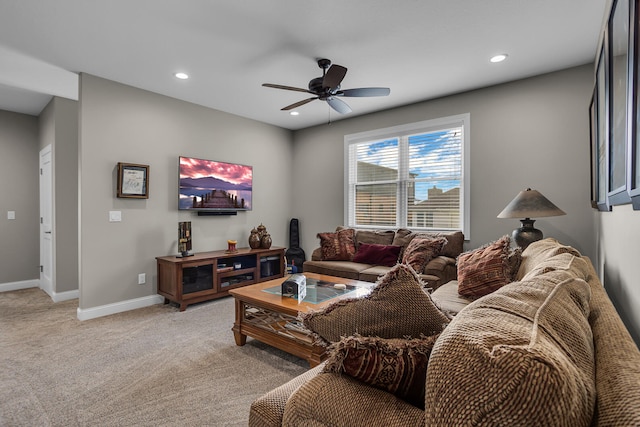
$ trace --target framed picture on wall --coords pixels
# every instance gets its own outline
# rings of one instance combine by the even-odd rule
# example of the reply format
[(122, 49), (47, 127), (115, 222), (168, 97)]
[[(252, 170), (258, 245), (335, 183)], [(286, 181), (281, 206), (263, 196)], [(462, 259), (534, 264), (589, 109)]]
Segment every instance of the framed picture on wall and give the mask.
[(608, 127), (609, 131), (607, 193), (609, 205), (615, 205), (629, 203), (630, 199), (627, 190), (626, 162), (628, 131), (627, 127), (629, 99), (628, 95), (630, 87), (629, 70), (630, 0), (615, 0), (608, 23), (608, 48), (607, 53), (608, 61), (608, 102), (609, 108)]
[(590, 130), (590, 154), (591, 186), (591, 204), (593, 208), (597, 208), (597, 123), (596, 119), (597, 99), (597, 87), (595, 87), (589, 108)]
[(608, 166), (607, 143), (608, 139), (607, 122), (608, 118), (607, 113), (607, 93), (605, 53), (606, 42), (601, 48), (597, 61), (595, 84), (590, 113), (591, 117), (591, 144), (592, 206), (601, 211), (609, 211), (610, 207), (607, 197), (607, 170)]
[(148, 199), (149, 195), (149, 166), (145, 165), (119, 162), (117, 169), (118, 182), (117, 185), (117, 198), (141, 198)]

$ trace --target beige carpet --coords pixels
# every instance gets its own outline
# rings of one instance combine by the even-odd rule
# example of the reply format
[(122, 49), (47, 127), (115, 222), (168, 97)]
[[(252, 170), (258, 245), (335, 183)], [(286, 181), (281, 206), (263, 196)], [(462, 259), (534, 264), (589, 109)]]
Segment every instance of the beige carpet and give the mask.
[(236, 426), (247, 425), (250, 403), (257, 397), (309, 369), (306, 362), (249, 338), (243, 347), (236, 347), (231, 329), (234, 317), (233, 298), (225, 298), (188, 307), (185, 313), (170, 305), (160, 305), (82, 322), (76, 318), (77, 300), (54, 304), (39, 288), (0, 293), (0, 426)]

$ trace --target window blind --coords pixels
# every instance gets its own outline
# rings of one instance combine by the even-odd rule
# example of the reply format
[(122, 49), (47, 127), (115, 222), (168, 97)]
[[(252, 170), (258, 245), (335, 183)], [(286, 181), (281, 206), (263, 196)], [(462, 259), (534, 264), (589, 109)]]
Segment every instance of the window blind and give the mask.
[(443, 119), (375, 131), (345, 137), (346, 225), (371, 228), (407, 227), (413, 229), (436, 230), (463, 230), (467, 213), (464, 208), (464, 158), (465, 146), (464, 121), (456, 117), (455, 121)]

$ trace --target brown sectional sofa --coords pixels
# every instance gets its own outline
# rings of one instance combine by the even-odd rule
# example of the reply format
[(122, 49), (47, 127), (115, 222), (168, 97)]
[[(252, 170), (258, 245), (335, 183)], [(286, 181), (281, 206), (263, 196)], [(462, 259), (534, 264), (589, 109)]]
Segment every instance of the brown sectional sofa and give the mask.
[[(356, 248), (362, 243), (372, 243), (386, 245), (394, 245), (403, 246), (403, 251), (414, 237), (446, 237), (447, 243), (440, 254), (426, 264), (423, 271), (419, 272), (421, 279), (430, 287), (434, 289), (456, 278), (456, 267), (455, 262), (456, 258), (463, 250), (464, 236), (462, 232), (440, 233), (413, 232), (407, 229), (387, 230), (367, 230), (357, 229), (355, 232)], [(371, 282), (375, 282), (381, 276), (387, 273), (392, 267), (359, 263), (351, 261), (327, 261), (322, 259), (321, 248), (316, 248), (313, 252), (310, 261), (306, 261), (303, 265), (303, 272), (310, 272)], [(338, 227), (339, 231), (344, 227)]]
[(640, 352), (609, 299), (589, 259), (552, 239), (544, 239), (529, 246), (523, 253), (516, 280), (487, 295), (470, 302), (455, 295), (456, 281), (449, 283), (432, 294), (433, 302), (461, 308), (438, 337), (429, 356), (425, 384), (424, 410), (383, 390), (370, 386), (347, 375), (323, 371), (325, 365), (320, 365), (257, 399), (251, 406), (249, 426), (354, 426), (454, 426), (477, 425), (508, 426), (640, 426)]

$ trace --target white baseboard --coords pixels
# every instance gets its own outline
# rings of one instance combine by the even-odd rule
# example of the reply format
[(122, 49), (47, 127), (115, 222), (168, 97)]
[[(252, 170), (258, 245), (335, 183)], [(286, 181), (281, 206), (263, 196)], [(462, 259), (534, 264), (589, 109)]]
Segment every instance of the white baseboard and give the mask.
[(127, 311), (141, 308), (153, 305), (164, 303), (164, 298), (159, 295), (153, 295), (134, 299), (86, 309), (77, 308), (77, 318), (82, 321), (96, 318)]
[(51, 297), (52, 299), (55, 303), (79, 298), (79, 290), (74, 290), (57, 293), (55, 291)]
[(0, 284), (0, 292), (4, 292), (32, 288), (39, 288), (39, 280), (35, 279), (34, 280), (30, 280), (15, 282), (4, 283)]

